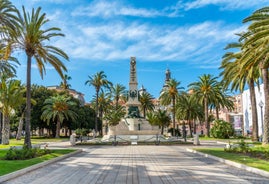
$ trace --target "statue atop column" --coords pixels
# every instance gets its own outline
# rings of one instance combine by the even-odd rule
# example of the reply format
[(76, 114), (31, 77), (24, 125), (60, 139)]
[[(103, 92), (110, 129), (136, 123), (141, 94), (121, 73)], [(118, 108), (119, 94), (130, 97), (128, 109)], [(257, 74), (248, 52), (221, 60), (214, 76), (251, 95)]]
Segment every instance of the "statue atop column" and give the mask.
[(128, 114), (127, 115), (128, 117), (139, 118), (140, 116), (139, 111), (139, 107), (141, 104), (138, 99), (138, 95), (139, 95), (137, 87), (138, 83), (137, 82), (137, 78), (136, 63), (136, 59), (135, 57), (131, 57), (130, 60), (130, 74), (129, 87), (128, 96), (128, 100), (126, 104), (127, 106), (127, 110)]

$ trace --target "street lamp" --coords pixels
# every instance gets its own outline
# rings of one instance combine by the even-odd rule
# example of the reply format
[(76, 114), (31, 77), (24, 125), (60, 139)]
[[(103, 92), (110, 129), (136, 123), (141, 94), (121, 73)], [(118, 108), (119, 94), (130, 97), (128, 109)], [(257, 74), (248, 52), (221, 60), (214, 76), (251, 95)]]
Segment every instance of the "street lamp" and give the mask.
[(262, 136), (263, 134), (263, 109), (264, 103), (262, 101), (261, 99), (258, 105), (260, 106), (261, 110), (261, 116), (262, 130)]

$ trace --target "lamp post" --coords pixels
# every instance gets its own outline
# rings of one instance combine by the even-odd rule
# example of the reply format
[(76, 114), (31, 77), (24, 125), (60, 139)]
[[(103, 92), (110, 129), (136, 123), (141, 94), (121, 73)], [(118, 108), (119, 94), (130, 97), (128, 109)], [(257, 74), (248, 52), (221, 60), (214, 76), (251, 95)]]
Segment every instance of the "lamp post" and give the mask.
[(260, 106), (261, 112), (261, 121), (262, 127), (261, 125), (262, 131), (262, 137), (263, 135), (263, 109), (264, 103), (262, 101), (261, 99), (258, 105)]

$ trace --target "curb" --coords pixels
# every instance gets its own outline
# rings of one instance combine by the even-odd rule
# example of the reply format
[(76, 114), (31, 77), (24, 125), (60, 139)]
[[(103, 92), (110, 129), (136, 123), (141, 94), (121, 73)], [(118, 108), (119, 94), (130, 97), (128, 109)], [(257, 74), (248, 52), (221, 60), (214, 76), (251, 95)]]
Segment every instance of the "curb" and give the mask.
[(82, 149), (79, 149), (71, 153), (58, 157), (55, 158), (47, 161), (45, 161), (41, 163), (36, 164), (20, 170), (16, 171), (13, 172), (2, 176), (0, 176), (0, 183), (4, 182), (13, 178), (15, 178), (22, 175), (37, 169), (45, 166), (50, 164), (64, 159), (72, 156), (82, 152)]
[(269, 178), (269, 172), (259, 169), (244, 165), (244, 164), (237, 163), (232, 161), (221, 158), (211, 155), (200, 152), (189, 148), (186, 148), (187, 151), (190, 152), (197, 154), (201, 156), (202, 156), (213, 159), (220, 162), (224, 163), (231, 166), (245, 170), (262, 176), (267, 177)]

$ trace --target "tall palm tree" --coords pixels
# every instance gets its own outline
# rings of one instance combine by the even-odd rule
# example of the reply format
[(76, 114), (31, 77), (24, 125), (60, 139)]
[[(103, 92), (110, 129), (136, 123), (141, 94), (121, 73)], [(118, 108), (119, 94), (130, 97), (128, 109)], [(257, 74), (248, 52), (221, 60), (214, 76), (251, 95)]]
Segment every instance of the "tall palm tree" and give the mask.
[(45, 72), (45, 64), (50, 63), (55, 69), (63, 79), (63, 71), (67, 71), (66, 67), (60, 59), (61, 58), (68, 60), (68, 57), (66, 53), (60, 49), (49, 44), (52, 39), (56, 37), (63, 37), (64, 35), (60, 33), (60, 29), (56, 27), (47, 27), (48, 20), (45, 13), (41, 13), (41, 7), (37, 8), (36, 10), (33, 8), (31, 13), (26, 12), (25, 8), (22, 6), (22, 13), (18, 13), (19, 22), (15, 29), (10, 32), (11, 37), (11, 41), (14, 47), (22, 49), (26, 53), (27, 59), (26, 89), (26, 107), (25, 140), (24, 145), (31, 149), (30, 129), (31, 117), (31, 78), (32, 58), (34, 58), (37, 64), (38, 69), (42, 78)]
[(139, 100), (141, 104), (142, 110), (143, 108), (143, 114), (145, 118), (146, 116), (147, 111), (153, 111), (155, 106), (154, 105), (153, 100), (152, 102), (153, 97), (150, 93), (146, 92), (142, 92), (140, 96), (139, 95)]
[(176, 108), (175, 110), (176, 100), (177, 98), (181, 89), (183, 89), (184, 88), (180, 87), (179, 88), (180, 82), (175, 79), (170, 79), (167, 83), (167, 87), (163, 88), (161, 92), (160, 98), (160, 102), (162, 106), (163, 105), (167, 106), (172, 104), (172, 111), (173, 119), (172, 117), (173, 125), (173, 136), (175, 136), (175, 116)]
[(126, 87), (120, 84), (116, 84), (112, 86), (111, 89), (111, 95), (117, 107), (118, 107), (119, 103), (119, 100), (122, 99), (122, 98), (126, 92)]
[[(105, 114), (109, 111), (108, 110), (112, 103), (110, 94), (109, 93), (105, 93), (102, 91), (101, 91), (98, 98), (98, 106), (99, 104), (98, 112), (98, 116), (101, 120), (101, 135), (103, 135), (103, 120), (102, 122), (103, 118), (104, 114)], [(95, 96), (92, 100), (92, 103), (93, 107), (96, 107), (96, 98)]]
[(183, 120), (183, 122), (187, 121), (189, 126), (190, 134), (192, 137), (192, 126), (191, 122), (192, 120), (201, 119), (203, 118), (203, 109), (201, 103), (198, 102), (198, 99), (195, 98), (195, 96), (187, 93), (183, 93), (179, 96), (178, 97), (178, 102), (176, 105), (176, 115), (177, 119)]
[[(252, 121), (252, 140), (257, 142), (258, 138), (258, 121), (257, 110), (255, 90), (255, 83), (259, 84), (260, 72), (258, 67), (256, 66), (252, 66), (246, 69), (242, 68), (242, 63), (246, 62), (242, 60), (244, 53), (248, 51), (250, 49), (245, 49), (243, 48), (243, 44), (246, 39), (246, 37), (244, 40), (238, 39), (241, 41), (239, 42), (231, 43), (227, 45), (225, 49), (236, 49), (240, 51), (234, 52), (227, 52), (223, 57), (223, 58), (220, 69), (224, 70), (219, 74), (223, 77), (222, 82), (224, 89), (226, 89), (230, 86), (232, 91), (233, 90), (234, 90), (242, 92), (247, 84), (250, 91), (250, 100), (252, 108), (251, 107)], [(244, 34), (239, 34), (237, 35), (241, 36)]]
[(205, 74), (201, 76), (200, 76), (198, 81), (196, 82), (191, 83), (189, 86), (190, 90), (192, 90), (197, 99), (203, 104), (205, 117), (205, 122), (207, 131), (207, 135), (209, 138), (210, 134), (210, 125), (208, 121), (208, 114), (209, 104), (214, 98), (216, 94), (216, 89), (218, 85), (217, 77), (213, 77), (213, 76), (209, 74)]
[(264, 86), (265, 107), (264, 110), (264, 120), (263, 125), (264, 129), (263, 134), (263, 143), (264, 145), (269, 143), (269, 73), (268, 75), (269, 61), (268, 59), (269, 55), (269, 48), (268, 44), (269, 38), (269, 5), (256, 11), (250, 16), (243, 20), (243, 22), (251, 22), (250, 27), (249, 25), (247, 34), (243, 35), (243, 38), (247, 38), (246, 42), (244, 43), (243, 47), (247, 50), (242, 57), (243, 62), (242, 64), (242, 68), (246, 69), (252, 66), (259, 66), (262, 74), (262, 78)]
[(157, 110), (159, 111), (155, 112), (155, 113), (157, 125), (159, 125), (161, 128), (161, 134), (163, 134), (164, 128), (165, 127), (169, 126), (170, 122), (171, 122), (171, 118), (170, 117), (167, 113), (167, 111), (159, 109)]
[(56, 124), (56, 134), (55, 138), (59, 138), (60, 136), (60, 131), (61, 125), (65, 119), (68, 120), (68, 119), (72, 119), (73, 121), (77, 118), (77, 114), (72, 110), (71, 106), (73, 106), (77, 104), (69, 97), (67, 97), (63, 95), (56, 95), (58, 96), (53, 96), (45, 100), (44, 105), (43, 109), (42, 107), (43, 112), (41, 116), (41, 119), (48, 122), (49, 124), (50, 120), (58, 122)]
[(1, 37), (0, 44), (0, 74), (3, 75), (3, 73), (10, 75), (12, 78), (16, 72), (15, 68), (17, 64), (19, 64), (16, 58), (10, 56), (11, 54), (11, 44), (9, 38), (9, 31), (15, 29), (17, 22), (18, 19), (16, 15), (17, 14), (17, 10), (16, 8), (10, 1), (6, 0), (2, 0), (1, 2), (0, 0), (0, 39)]
[(2, 144), (9, 144), (10, 126), (10, 116), (14, 113), (14, 109), (19, 106), (24, 102), (23, 99), (24, 91), (22, 86), (21, 85), (20, 81), (16, 80), (9, 79), (4, 77), (1, 78), (0, 91), (0, 92), (1, 111), (3, 115), (3, 119), (2, 136)]
[(103, 86), (104, 87), (110, 89), (112, 85), (112, 83), (111, 82), (107, 80), (107, 76), (105, 75), (104, 71), (99, 71), (101, 72), (98, 72), (94, 75), (92, 76), (88, 76), (89, 79), (85, 82), (85, 85), (93, 86), (95, 88), (96, 96), (96, 110), (95, 127), (95, 132), (99, 131), (98, 130), (97, 123), (98, 119), (99, 105), (98, 106), (99, 93)]
[(14, 5), (8, 0), (1, 0), (0, 3), (0, 35), (4, 37), (8, 36), (8, 31), (15, 28), (17, 24), (17, 21), (18, 19), (16, 15), (18, 11)]
[(69, 77), (67, 74), (65, 74), (62, 79), (62, 82), (60, 83), (60, 87), (66, 90), (67, 89), (68, 89), (72, 86), (67, 82), (70, 81), (72, 79), (70, 75)]

